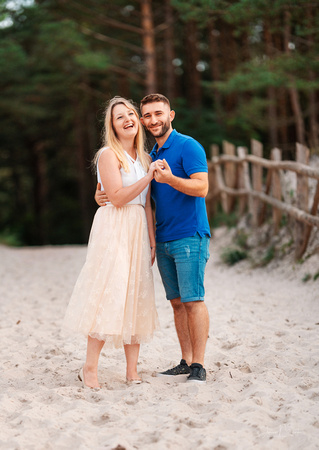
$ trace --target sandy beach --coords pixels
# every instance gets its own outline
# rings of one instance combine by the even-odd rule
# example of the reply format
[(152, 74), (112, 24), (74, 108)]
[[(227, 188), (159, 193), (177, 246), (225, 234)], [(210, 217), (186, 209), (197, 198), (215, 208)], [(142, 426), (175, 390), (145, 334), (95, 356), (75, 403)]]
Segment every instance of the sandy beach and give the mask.
[(125, 385), (125, 361), (123, 350), (102, 350), (99, 377), (103, 388), (97, 392), (83, 389), (77, 375), (85, 358), (86, 338), (64, 334), (61, 324), (72, 289), (86, 256), (86, 246), (27, 248), (0, 247), (0, 334), (1, 367), (0, 388), (0, 449), (106, 449), (129, 450), (200, 449), (204, 450), (265, 449), (319, 449), (319, 280), (302, 281), (303, 273), (319, 271), (319, 254), (315, 254), (302, 265), (284, 264), (274, 268), (251, 269), (247, 260), (230, 268), (220, 261), (220, 249), (227, 240), (227, 229), (217, 229), (211, 243), (211, 254), (206, 273), (206, 300), (211, 322), (205, 365), (208, 379), (206, 385), (186, 383), (183, 376), (176, 379), (155, 376), (156, 371), (164, 370), (179, 362), (180, 354), (170, 304), (166, 301), (158, 272), (154, 266), (156, 300), (161, 326), (152, 342), (141, 347), (139, 370), (144, 383), (131, 386)]

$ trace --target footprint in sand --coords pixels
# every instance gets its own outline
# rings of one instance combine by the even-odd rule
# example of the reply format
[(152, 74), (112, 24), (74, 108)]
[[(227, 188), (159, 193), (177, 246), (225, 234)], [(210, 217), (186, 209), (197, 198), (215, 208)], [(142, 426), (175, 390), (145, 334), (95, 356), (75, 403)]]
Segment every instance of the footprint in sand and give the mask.
[(104, 413), (103, 415), (97, 418), (92, 420), (92, 424), (97, 426), (99, 425), (103, 425), (109, 422), (110, 420), (110, 416), (108, 414)]
[(252, 373), (252, 370), (251, 370), (249, 365), (247, 363), (246, 365), (240, 366), (239, 369), (241, 372), (246, 373)]

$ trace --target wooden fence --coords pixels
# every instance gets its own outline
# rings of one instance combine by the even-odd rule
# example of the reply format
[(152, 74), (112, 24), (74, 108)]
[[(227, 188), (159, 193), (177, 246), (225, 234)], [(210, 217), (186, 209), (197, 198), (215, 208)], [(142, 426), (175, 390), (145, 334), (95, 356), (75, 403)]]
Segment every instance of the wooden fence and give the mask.
[[(206, 199), (208, 215), (212, 216), (217, 210), (217, 205), (220, 201), (224, 212), (229, 213), (234, 209), (236, 196), (238, 199), (237, 205), (239, 215), (249, 212), (252, 219), (252, 225), (257, 228), (265, 221), (267, 204), (272, 207), (272, 213), (274, 232), (278, 232), (283, 212), (296, 219), (294, 230), (295, 252), (295, 258), (299, 259), (306, 250), (313, 226), (319, 228), (319, 218), (317, 214), (319, 199), (319, 170), (309, 167), (309, 150), (301, 144), (296, 143), (296, 161), (283, 161), (281, 157), (282, 152), (277, 147), (271, 150), (271, 160), (263, 158), (263, 148), (260, 142), (252, 139), (250, 154), (245, 146), (236, 148), (232, 143), (223, 142), (223, 153), (219, 155), (219, 149), (218, 145), (212, 145), (212, 158), (208, 161), (210, 189)], [(284, 171), (293, 171), (296, 175), (296, 190), (295, 205), (289, 204), (283, 200), (283, 189), (282, 182)], [(315, 179), (316, 187), (311, 207), (309, 209), (309, 178)]]

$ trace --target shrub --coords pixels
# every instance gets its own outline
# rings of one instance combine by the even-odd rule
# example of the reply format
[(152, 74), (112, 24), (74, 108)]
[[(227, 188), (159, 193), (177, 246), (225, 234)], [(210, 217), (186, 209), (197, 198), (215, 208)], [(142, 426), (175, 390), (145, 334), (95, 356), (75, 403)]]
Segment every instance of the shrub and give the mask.
[(222, 252), (221, 257), (222, 261), (228, 265), (232, 266), (233, 265), (242, 260), (247, 258), (247, 252), (246, 252), (242, 250), (231, 248), (227, 248)]

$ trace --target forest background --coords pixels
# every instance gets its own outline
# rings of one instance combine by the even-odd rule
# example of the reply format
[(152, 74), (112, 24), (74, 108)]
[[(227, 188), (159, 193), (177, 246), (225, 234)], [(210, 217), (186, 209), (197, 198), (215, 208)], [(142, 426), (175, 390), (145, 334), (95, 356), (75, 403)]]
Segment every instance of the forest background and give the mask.
[[(159, 92), (169, 97), (176, 112), (175, 128), (200, 140), (210, 158), (210, 145), (227, 140), (239, 145), (249, 146), (251, 138), (261, 140), (267, 153), (272, 147), (283, 149), (283, 159), (294, 159), (296, 141), (307, 145), (313, 154), (319, 154), (318, 96), (319, 88), (319, 1), (288, 0), (131, 0), (101, 1), (96, 0), (1, 1), (0, 24), (0, 242), (26, 245), (86, 243), (96, 206), (93, 197), (97, 181), (91, 163), (94, 153), (102, 144), (103, 113), (107, 100), (117, 94), (132, 99), (137, 103), (146, 93)], [(148, 147), (152, 146), (153, 140), (148, 136)]]

